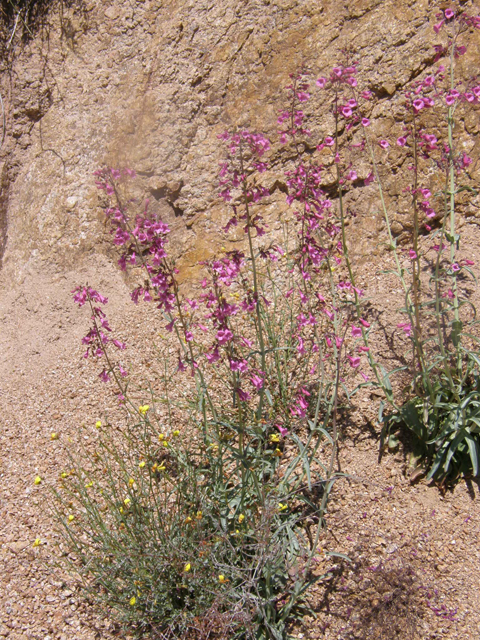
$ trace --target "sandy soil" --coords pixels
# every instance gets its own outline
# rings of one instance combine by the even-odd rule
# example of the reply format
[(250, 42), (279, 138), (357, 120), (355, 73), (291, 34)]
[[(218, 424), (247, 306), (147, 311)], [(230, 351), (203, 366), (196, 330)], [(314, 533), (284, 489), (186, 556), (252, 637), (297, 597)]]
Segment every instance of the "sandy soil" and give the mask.
[[(100, 257), (94, 266), (77, 273), (62, 274), (46, 266), (12, 290), (4, 279), (0, 284), (0, 365), (2, 373), (0, 385), (0, 639), (81, 640), (112, 637), (113, 625), (109, 620), (92, 612), (66, 575), (54, 568), (56, 541), (48, 504), (48, 485), (56, 483), (65, 461), (63, 445), (75, 446), (79, 424), (92, 425), (90, 438), (95, 439), (94, 423), (106, 410), (115, 411), (115, 402), (109, 390), (99, 384), (95, 367), (83, 360), (80, 340), (88, 323), (87, 314), (74, 307), (69, 293), (77, 284), (88, 281), (111, 299), (107, 309), (112, 325), (127, 342), (141, 347), (129, 350), (127, 364), (140, 375), (156, 378), (149, 368), (150, 349), (140, 346), (158, 333), (145, 310), (127, 304), (128, 289), (116, 268)], [(319, 551), (318, 570), (332, 576), (313, 587), (311, 602), (318, 619), (306, 617), (294, 634), (299, 638), (421, 638), (474, 639), (480, 636), (479, 546), (480, 514), (477, 483), (461, 482), (452, 492), (442, 493), (422, 480), (412, 485), (406, 476), (403, 450), (385, 456), (378, 465), (378, 432), (373, 423), (379, 397), (368, 394), (358, 400), (353, 421), (344, 426), (339, 458), (342, 471), (351, 477), (338, 482), (330, 502), (327, 531), (322, 542), (322, 548), (348, 554), (358, 565), (356, 571)], [(385, 282), (374, 277), (370, 292), (380, 314), (384, 312)], [(474, 259), (477, 252), (476, 227), (466, 225), (465, 248)], [(394, 636), (395, 624), (401, 628), (401, 635)], [(39, 485), (33, 484), (37, 475), (43, 479)], [(369, 266), (371, 276), (376, 273), (376, 266)], [(383, 324), (393, 326), (393, 316)], [(52, 431), (58, 434), (58, 440), (51, 440)], [(42, 544), (33, 548), (36, 537)]]

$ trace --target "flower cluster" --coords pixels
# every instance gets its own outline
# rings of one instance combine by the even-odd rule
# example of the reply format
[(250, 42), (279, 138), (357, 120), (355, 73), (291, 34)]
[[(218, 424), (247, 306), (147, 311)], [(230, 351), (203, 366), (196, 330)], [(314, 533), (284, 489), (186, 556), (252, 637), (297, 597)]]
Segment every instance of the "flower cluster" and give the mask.
[[(127, 345), (117, 339), (111, 338), (108, 334), (112, 332), (105, 314), (101, 308), (94, 304), (99, 303), (105, 305), (109, 300), (90, 287), (86, 286), (79, 286), (72, 291), (74, 302), (80, 307), (88, 302), (92, 312), (91, 320), (93, 324), (87, 334), (83, 337), (82, 342), (87, 347), (84, 357), (87, 358), (91, 356), (95, 358), (100, 358), (105, 357), (107, 361), (107, 365), (99, 375), (102, 381), (108, 382), (113, 371), (114, 367), (106, 353), (107, 344), (112, 343), (118, 350), (124, 350)], [(117, 366), (120, 376), (125, 376), (128, 374), (119, 362)]]
[(308, 74), (305, 70), (301, 70), (298, 74), (290, 74), (291, 83), (286, 87), (289, 105), (287, 109), (281, 110), (277, 122), (280, 125), (286, 125), (286, 128), (279, 130), (280, 143), (285, 144), (289, 138), (296, 140), (299, 135), (309, 137), (311, 134), (310, 130), (304, 127), (304, 123), (305, 115), (303, 110), (299, 108), (300, 104), (307, 102), (310, 98), (309, 90)]
[(121, 247), (121, 255), (118, 262), (122, 270), (126, 270), (127, 264), (133, 266), (139, 265), (144, 268), (148, 276), (147, 284), (135, 288), (131, 295), (133, 302), (138, 303), (140, 296), (146, 301), (154, 300), (159, 308), (169, 313), (174, 309), (173, 280), (173, 268), (167, 263), (167, 255), (165, 247), (168, 241), (169, 227), (159, 219), (157, 215), (149, 210), (149, 201), (147, 200), (141, 213), (130, 214), (128, 205), (123, 202), (119, 195), (119, 182), (122, 178), (135, 176), (134, 172), (128, 169), (122, 171), (110, 168), (106, 168), (95, 172), (97, 188), (101, 189), (114, 198), (113, 206), (105, 207), (105, 215), (110, 227), (110, 232), (113, 236), (113, 242), (116, 246)]

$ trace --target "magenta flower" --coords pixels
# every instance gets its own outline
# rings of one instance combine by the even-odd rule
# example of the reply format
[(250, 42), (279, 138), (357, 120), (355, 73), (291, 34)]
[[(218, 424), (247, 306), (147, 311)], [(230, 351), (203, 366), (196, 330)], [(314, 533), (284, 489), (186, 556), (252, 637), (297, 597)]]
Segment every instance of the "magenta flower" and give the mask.
[(326, 78), (322, 77), (321, 77), (317, 79), (316, 84), (318, 87), (323, 88), (326, 86)]
[(237, 371), (242, 373), (246, 372), (248, 368), (248, 364), (246, 360), (239, 360), (231, 359), (230, 362), (230, 369), (233, 371)]
[(176, 322), (176, 318), (175, 317), (172, 321), (165, 326), (165, 329), (170, 332), (173, 330), (174, 323)]
[(451, 266), (452, 271), (457, 272), (460, 270), (460, 265), (459, 267), (458, 263), (453, 263)]
[(424, 101), (420, 98), (418, 98), (413, 101), (413, 106), (416, 113), (417, 113), (422, 109), (423, 109), (425, 105)]
[(206, 355), (206, 357), (207, 361), (211, 364), (220, 360), (220, 356), (218, 348), (218, 346), (216, 346), (214, 350)]
[(443, 18), (439, 23), (435, 24), (433, 28), (435, 32), (436, 33), (438, 34), (442, 27), (444, 23), (444, 22)]
[(246, 392), (239, 388), (237, 388), (236, 391), (240, 399), (240, 400), (245, 402), (249, 400), (250, 400), (251, 396)]
[(465, 259), (465, 264), (471, 266), (472, 266), (476, 263), (474, 261), (467, 259), (466, 261)]
[(280, 433), (281, 437), (285, 437), (288, 433), (288, 429), (285, 428), (280, 425), (277, 424), (276, 426)]
[(344, 117), (348, 118), (352, 115), (352, 111), (350, 107), (348, 106), (343, 106), (341, 110), (342, 113)]
[(219, 344), (223, 345), (233, 339), (233, 334), (229, 329), (225, 329), (223, 330), (219, 330), (217, 333), (216, 337), (219, 343)]
[(109, 382), (110, 380), (110, 378), (108, 374), (104, 368), (103, 370), (99, 375), (100, 379), (104, 382)]
[(417, 253), (412, 249), (410, 249), (409, 252), (409, 256), (411, 260), (414, 260), (418, 258)]
[(447, 8), (444, 13), (446, 19), (448, 20), (452, 19), (455, 15), (454, 11), (450, 8)]
[(365, 320), (361, 318), (360, 317), (359, 321), (365, 328), (369, 328), (370, 327), (370, 323), (369, 323)]
[(264, 384), (264, 382), (262, 378), (255, 374), (254, 373), (250, 379), (250, 380), (252, 384), (255, 388), (259, 390), (263, 388)]
[(361, 122), (362, 124), (362, 126), (366, 127), (370, 126), (370, 120), (368, 118), (364, 117)]
[(406, 137), (404, 136), (402, 136), (398, 138), (396, 142), (398, 146), (402, 146), (401, 147), (405, 146), (406, 142)]
[(334, 139), (331, 137), (329, 136), (325, 138), (324, 143), (327, 146), (333, 146), (335, 143)]
[(360, 328), (355, 326), (356, 325), (352, 325), (351, 331), (353, 337), (360, 337), (362, 334), (362, 332)]
[(399, 328), (403, 329), (403, 330), (406, 334), (406, 335), (410, 337), (412, 334), (412, 327), (411, 323), (400, 323), (396, 326)]
[(378, 145), (382, 147), (380, 148), (387, 149), (390, 145), (390, 144), (387, 140), (383, 139), (379, 141)]
[(357, 368), (360, 364), (361, 359), (357, 356), (353, 357), (351, 356), (347, 356), (348, 359), (352, 368)]

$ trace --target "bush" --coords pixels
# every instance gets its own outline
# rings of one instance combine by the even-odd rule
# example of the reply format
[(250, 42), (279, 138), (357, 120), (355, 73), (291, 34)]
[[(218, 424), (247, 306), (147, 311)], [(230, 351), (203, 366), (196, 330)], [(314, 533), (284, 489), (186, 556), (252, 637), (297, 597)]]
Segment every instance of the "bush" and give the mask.
[[(291, 213), (284, 218), (284, 239), (268, 237), (261, 204), (271, 194), (263, 181), (270, 167), (271, 143), (263, 134), (246, 130), (226, 131), (218, 137), (226, 144), (225, 161), (221, 164), (219, 195), (231, 211), (223, 232), (240, 244), (203, 263), (203, 278), (192, 300), (177, 279), (178, 269), (167, 250), (170, 230), (146, 200), (144, 207), (128, 193), (134, 170), (105, 168), (96, 172), (97, 187), (103, 192), (106, 221), (119, 253), (120, 269), (135, 268), (137, 283), (130, 296), (136, 304), (144, 300), (178, 346), (174, 367), (161, 357), (162, 387), (149, 390), (136, 388), (119, 357), (126, 345), (114, 336), (103, 308), (108, 300), (86, 283), (73, 291), (76, 304), (88, 307), (93, 324), (83, 339), (87, 357), (101, 362), (100, 380), (115, 383), (125, 426), (103, 426), (95, 455), (72, 456), (72, 473), (64, 476), (55, 498), (66, 547), (75, 553), (73, 565), (94, 600), (117, 612), (117, 617), (141, 635), (148, 632), (154, 637), (285, 638), (313, 580), (312, 562), (318, 546), (330, 491), (336, 479), (339, 407), (363, 386), (381, 387), (390, 410), (383, 435), (396, 423), (412, 429), (422, 446), (422, 454), (436, 479), (471, 468), (477, 473), (477, 425), (478, 361), (458, 280), (470, 272), (471, 261), (455, 258), (459, 239), (455, 226), (457, 181), (472, 161), (454, 146), (454, 114), (456, 102), (479, 104), (480, 88), (473, 82), (459, 89), (453, 78), (454, 59), (463, 52), (457, 41), (463, 31), (480, 26), (480, 19), (445, 11), (435, 30), (448, 29), (451, 72), (449, 87), (444, 88), (444, 68), (415, 82), (405, 93), (405, 123), (396, 143), (411, 161), (413, 184), (408, 187), (413, 211), (412, 245), (405, 260), (392, 233), (389, 210), (384, 197), (377, 154), (388, 168), (389, 140), (373, 140), (369, 130), (372, 92), (358, 90), (357, 63), (350, 58), (316, 81), (326, 98), (335, 125), (331, 133), (312, 151), (305, 104), (310, 101), (309, 75), (305, 69), (291, 75), (287, 107), (280, 112), (280, 143), (288, 146), (290, 160), (285, 172)], [(412, 383), (406, 402), (396, 397), (387, 372), (369, 346), (373, 326), (348, 253), (345, 190), (359, 179), (354, 166), (366, 149), (372, 166), (362, 180), (364, 187), (376, 182), (397, 275), (404, 291), (406, 322), (398, 325), (412, 342), (411, 365), (402, 368)], [(421, 120), (445, 103), (447, 147)], [(334, 173), (338, 208), (320, 187), (326, 169)], [(433, 195), (424, 183), (433, 162), (445, 182)], [(437, 242), (433, 268), (422, 235)], [(189, 391), (184, 401), (170, 392), (181, 385)], [(429, 265), (432, 288), (425, 282), (424, 265)], [(434, 198), (444, 206), (441, 213), (434, 208)], [(325, 461), (318, 453), (331, 447)]]

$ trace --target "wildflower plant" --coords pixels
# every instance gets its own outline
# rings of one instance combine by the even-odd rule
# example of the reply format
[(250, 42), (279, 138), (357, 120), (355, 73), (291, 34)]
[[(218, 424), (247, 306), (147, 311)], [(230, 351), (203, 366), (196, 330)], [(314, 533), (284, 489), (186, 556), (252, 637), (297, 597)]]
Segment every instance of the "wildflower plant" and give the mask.
[[(219, 174), (219, 196), (228, 212), (222, 234), (238, 246), (202, 263), (203, 273), (194, 297), (179, 282), (177, 265), (169, 253), (170, 229), (149, 204), (127, 197), (134, 171), (105, 168), (96, 172), (97, 185), (104, 195), (106, 222), (123, 271), (134, 267), (138, 280), (131, 293), (132, 302), (150, 305), (153, 318), (175, 346), (175, 358), (163, 354), (159, 362), (159, 387), (136, 388), (120, 358), (127, 345), (114, 336), (104, 310), (107, 300), (87, 283), (74, 289), (74, 302), (89, 309), (92, 325), (84, 338), (85, 356), (101, 362), (100, 380), (115, 385), (124, 419), (117, 427), (97, 421), (98, 439), (94, 455), (71, 455), (71, 472), (62, 474), (55, 504), (67, 547), (74, 551), (74, 566), (94, 600), (116, 610), (117, 617), (140, 635), (148, 632), (155, 638), (287, 638), (290, 621), (302, 610), (306, 590), (319, 576), (312, 571), (333, 483), (341, 476), (335, 467), (339, 437), (338, 412), (363, 385), (382, 387), (391, 410), (387, 417), (381, 408), (385, 436), (397, 422), (408, 426), (419, 440), (432, 477), (441, 478), (478, 468), (478, 358), (461, 289), (464, 275), (472, 275), (471, 262), (457, 257), (456, 196), (464, 188), (456, 185), (470, 164), (469, 157), (455, 149), (454, 112), (460, 100), (475, 106), (480, 98), (477, 83), (457, 84), (453, 70), (456, 57), (465, 53), (458, 40), (463, 31), (480, 27), (479, 19), (444, 11), (438, 31), (448, 29), (449, 87), (444, 67), (414, 83), (405, 93), (405, 126), (397, 140), (374, 139), (369, 112), (372, 93), (359, 88), (358, 65), (352, 55), (315, 82), (322, 96), (327, 96), (333, 128), (321, 141), (314, 141), (307, 107), (312, 95), (311, 75), (306, 68), (291, 74), (285, 104), (278, 114), (279, 144), (289, 159), (285, 172), (287, 212), (283, 216), (285, 237), (273, 237), (261, 205), (270, 198), (269, 176), (273, 143), (262, 133), (245, 130), (226, 131), (218, 136), (224, 148)], [(373, 327), (348, 249), (346, 191), (360, 180), (356, 164), (367, 153), (371, 167), (362, 184), (376, 183), (397, 277), (403, 286), (406, 319), (399, 326), (412, 343), (411, 392), (406, 403), (396, 397), (388, 373), (375, 357), (370, 342)], [(406, 258), (394, 237), (379, 170), (394, 145), (408, 153), (413, 183), (406, 188), (412, 204), (413, 234)], [(441, 104), (446, 108), (445, 144), (423, 116)], [(426, 181), (432, 165), (444, 182), (435, 189)], [(335, 176), (333, 195), (323, 187), (327, 172)], [(181, 386), (189, 391), (180, 400), (175, 390)]]
[[(139, 634), (148, 629), (159, 637), (180, 637), (213, 627), (228, 637), (283, 638), (313, 577), (311, 566), (321, 533), (328, 497), (336, 477), (337, 411), (340, 393), (350, 372), (355, 373), (361, 359), (355, 352), (359, 329), (350, 325), (349, 283), (335, 281), (333, 273), (342, 251), (332, 213), (321, 228), (311, 210), (326, 211), (331, 205), (318, 187), (319, 171), (299, 165), (289, 177), (289, 203), (299, 206), (292, 219), (299, 234), (298, 246), (287, 251), (276, 242), (263, 241), (267, 227), (256, 204), (270, 194), (261, 179), (266, 170), (270, 142), (261, 134), (244, 131), (221, 134), (228, 149), (219, 174), (220, 196), (231, 208), (225, 234), (239, 230), (245, 239), (245, 251), (233, 250), (203, 263), (204, 275), (197, 298), (186, 297), (177, 279), (177, 269), (167, 250), (169, 229), (146, 205), (136, 212), (137, 203), (124, 197), (125, 181), (135, 178), (133, 172), (105, 169), (96, 173), (97, 185), (108, 197), (105, 212), (114, 243), (120, 248), (119, 267), (140, 266), (145, 278), (130, 294), (134, 303), (144, 302), (155, 307), (158, 321), (179, 345), (174, 366), (163, 373), (163, 397), (153, 388), (148, 404), (138, 404), (127, 372), (115, 357), (126, 345), (112, 336), (112, 330), (102, 308), (108, 301), (88, 284), (73, 291), (76, 304), (90, 307), (92, 326), (84, 338), (86, 356), (102, 361), (101, 381), (114, 383), (127, 420), (119, 434), (100, 426), (101, 435), (91, 469), (81, 465), (86, 455), (71, 459), (75, 473), (62, 481), (57, 497), (59, 519), (92, 594), (116, 609), (125, 623), (133, 623)], [(193, 389), (189, 402), (172, 401), (168, 391), (182, 379)], [(71, 522), (61, 508), (65, 502), (75, 504), (80, 517)], [(320, 447), (331, 447), (326, 464), (318, 457)], [(172, 406), (184, 416), (180, 425), (173, 417)], [(328, 287), (324, 297), (320, 292), (320, 280)], [(156, 407), (169, 409), (159, 419)]]
[[(455, 113), (461, 104), (475, 108), (480, 99), (478, 76), (465, 81), (456, 80), (455, 61), (467, 51), (460, 39), (465, 32), (480, 28), (480, 17), (468, 15), (465, 11), (449, 8), (436, 15), (435, 33), (445, 35), (444, 42), (435, 46), (435, 62), (447, 58), (435, 71), (427, 72), (404, 89), (403, 126), (397, 140), (375, 139), (370, 118), (372, 93), (359, 87), (358, 64), (349, 52), (345, 52), (346, 63), (334, 68), (328, 77), (320, 77), (315, 84), (330, 98), (335, 128), (317, 148), (331, 149), (336, 170), (339, 208), (343, 236), (345, 232), (344, 184), (358, 180), (355, 164), (367, 155), (372, 169), (362, 184), (376, 183), (388, 238), (388, 248), (393, 254), (395, 267), (392, 271), (400, 281), (405, 301), (402, 311), (407, 317), (397, 327), (412, 342), (411, 363), (388, 373), (370, 352), (368, 327), (360, 326), (373, 378), (370, 383), (381, 387), (391, 411), (384, 414), (385, 402), (381, 404), (379, 416), (384, 425), (382, 440), (392, 436), (395, 425), (403, 424), (414, 436), (418, 455), (427, 467), (428, 477), (443, 481), (457, 477), (460, 472), (479, 474), (478, 426), (476, 422), (478, 365), (475, 308), (467, 296), (461, 296), (467, 279), (475, 280), (472, 260), (458, 257), (461, 237), (457, 230), (458, 200), (462, 193), (476, 193), (467, 172), (472, 160), (461, 147), (461, 141), (455, 130)], [(405, 252), (393, 235), (391, 207), (386, 199), (382, 177), (390, 171), (390, 149), (395, 146), (404, 152), (411, 179), (402, 192), (410, 198), (411, 230), (410, 245)], [(390, 376), (402, 370), (408, 371), (411, 393), (404, 405), (393, 393)], [(352, 284), (355, 280), (347, 250), (345, 257)], [(354, 286), (356, 307), (360, 318), (359, 297)]]

